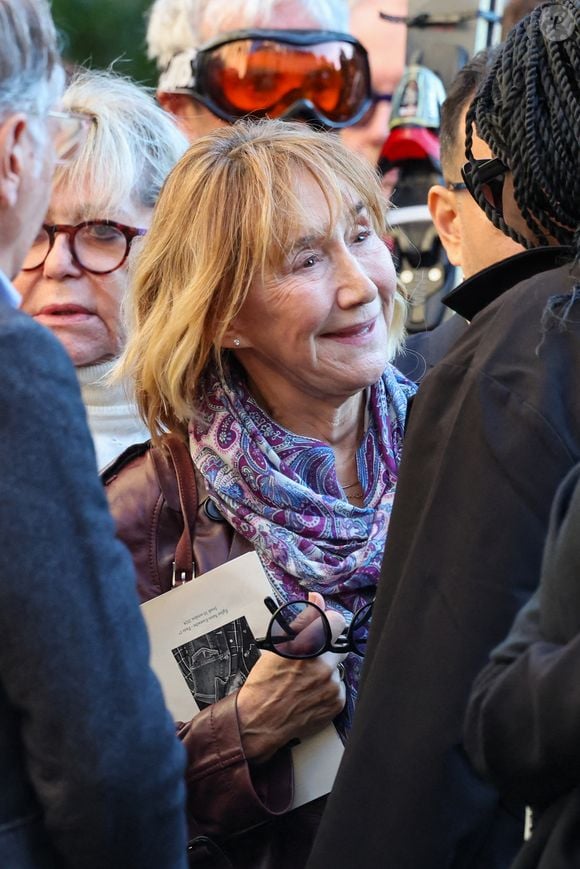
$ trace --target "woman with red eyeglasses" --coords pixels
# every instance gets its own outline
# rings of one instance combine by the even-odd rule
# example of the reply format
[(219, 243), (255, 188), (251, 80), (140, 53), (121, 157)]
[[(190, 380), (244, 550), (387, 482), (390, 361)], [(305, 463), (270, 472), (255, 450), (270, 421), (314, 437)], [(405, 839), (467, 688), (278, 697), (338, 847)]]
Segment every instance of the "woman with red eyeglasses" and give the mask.
[(100, 466), (105, 466), (129, 444), (149, 436), (124, 388), (107, 382), (108, 374), (124, 343), (120, 309), (128, 287), (128, 264), (132, 245), (146, 232), (163, 180), (188, 145), (171, 119), (142, 88), (112, 73), (82, 71), (76, 75), (63, 96), (63, 107), (92, 118), (87, 136), (73, 161), (57, 167), (54, 188), (45, 221), (29, 251), (15, 283), (22, 296), (22, 309), (47, 328), (61, 341), (75, 365)]

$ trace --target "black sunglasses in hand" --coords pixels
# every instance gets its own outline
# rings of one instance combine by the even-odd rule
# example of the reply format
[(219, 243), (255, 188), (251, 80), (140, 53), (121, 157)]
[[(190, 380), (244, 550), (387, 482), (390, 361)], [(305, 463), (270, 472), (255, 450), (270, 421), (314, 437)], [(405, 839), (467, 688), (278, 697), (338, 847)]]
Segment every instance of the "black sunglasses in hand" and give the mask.
[(265, 638), (256, 638), (256, 646), (261, 649), (271, 651), (285, 658), (306, 659), (318, 656), (328, 651), (339, 653), (354, 652), (364, 656), (372, 615), (373, 601), (356, 611), (349, 626), (336, 640), (332, 640), (332, 629), (325, 612), (315, 604), (305, 600), (295, 601), (278, 606), (272, 598), (266, 597), (264, 603), (272, 615)]

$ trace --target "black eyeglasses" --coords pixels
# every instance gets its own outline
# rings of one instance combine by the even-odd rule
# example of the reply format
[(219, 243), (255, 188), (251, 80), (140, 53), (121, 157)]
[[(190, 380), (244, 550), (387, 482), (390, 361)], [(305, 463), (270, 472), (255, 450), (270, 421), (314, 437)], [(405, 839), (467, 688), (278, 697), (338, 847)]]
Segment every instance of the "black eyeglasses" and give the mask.
[(463, 182), (446, 182), (445, 185), (446, 189), (455, 192), (465, 191), (468, 189), (466, 184)]
[(503, 218), (503, 189), (506, 175), (510, 170), (501, 159), (497, 158), (475, 160), (465, 163), (461, 170), (461, 174), (466, 187), (474, 199), (478, 201), (478, 193), (480, 190), (486, 202)]
[(147, 230), (128, 226), (113, 221), (103, 220), (92, 220), (73, 225), (60, 224), (56, 225), (43, 224), (26, 257), (22, 268), (25, 272), (41, 268), (53, 246), (57, 233), (64, 233), (68, 235), (72, 255), (76, 263), (84, 270), (96, 274), (108, 274), (120, 268), (128, 257), (132, 241), (135, 237), (145, 235)]
[(257, 648), (275, 652), (282, 657), (296, 659), (307, 659), (321, 655), (327, 651), (342, 653), (353, 651), (360, 655), (365, 655), (367, 641), (372, 617), (373, 601), (356, 611), (348, 628), (333, 642), (331, 627), (325, 612), (315, 604), (304, 600), (290, 602), (278, 607), (273, 598), (267, 597), (263, 602), (273, 615), (265, 637), (256, 639)]

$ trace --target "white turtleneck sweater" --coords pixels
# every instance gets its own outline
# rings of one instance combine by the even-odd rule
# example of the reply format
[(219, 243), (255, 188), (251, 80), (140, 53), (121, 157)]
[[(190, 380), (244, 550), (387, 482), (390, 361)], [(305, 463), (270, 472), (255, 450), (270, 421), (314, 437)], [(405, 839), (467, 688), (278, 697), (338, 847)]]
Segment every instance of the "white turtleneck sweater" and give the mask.
[(81, 389), (82, 397), (87, 412), (88, 422), (93, 439), (97, 457), (97, 464), (100, 470), (107, 465), (131, 444), (149, 439), (149, 432), (140, 418), (134, 405), (128, 397), (128, 392), (124, 384), (109, 384), (106, 379), (114, 364), (112, 360), (94, 365), (77, 367), (76, 370)]

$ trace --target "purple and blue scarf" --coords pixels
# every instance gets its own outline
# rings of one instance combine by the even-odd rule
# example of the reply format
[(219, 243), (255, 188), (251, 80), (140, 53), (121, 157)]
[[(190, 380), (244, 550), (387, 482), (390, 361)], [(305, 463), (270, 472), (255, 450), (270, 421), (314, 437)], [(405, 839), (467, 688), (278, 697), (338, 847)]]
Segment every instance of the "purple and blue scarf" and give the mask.
[[(379, 381), (367, 390), (366, 427), (355, 458), (364, 497), (362, 506), (351, 505), (337, 479), (333, 450), (327, 443), (290, 432), (273, 421), (257, 404), (248, 391), (242, 372), (232, 366), (222, 377), (216, 372), (208, 373), (195, 419), (190, 422), (189, 430), (192, 459), (205, 481), (209, 494), (229, 523), (256, 549), (279, 603), (305, 598), (309, 590), (322, 593), (330, 607), (343, 613), (348, 623), (357, 609), (374, 598), (396, 485), (408, 399), (417, 388), (390, 364)], [(360, 661), (356, 655), (348, 656), (349, 707), (356, 698)]]

